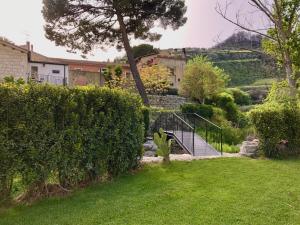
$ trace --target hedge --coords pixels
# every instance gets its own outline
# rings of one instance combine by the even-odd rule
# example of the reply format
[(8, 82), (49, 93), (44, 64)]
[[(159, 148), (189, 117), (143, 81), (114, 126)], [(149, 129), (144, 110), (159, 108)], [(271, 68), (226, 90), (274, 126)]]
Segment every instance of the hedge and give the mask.
[(94, 88), (79, 88), (71, 89), (46, 85), (15, 86), (10, 84), (0, 84), (0, 200), (9, 197), (11, 193), (13, 179), (16, 175), (20, 176), (28, 191), (43, 187), (50, 177), (57, 179), (62, 187), (71, 187), (82, 182), (95, 180), (105, 174), (114, 176), (137, 167), (142, 154), (142, 145), (144, 137), (144, 130), (142, 104), (139, 97), (122, 91)]
[(267, 157), (274, 158), (280, 158), (293, 155), (296, 155), (300, 153), (300, 109), (297, 105), (281, 104), (273, 103), (269, 103), (253, 109), (250, 113), (250, 116), (259, 136), (260, 140), (260, 145), (261, 149)]
[(213, 114), (213, 106), (209, 105), (199, 104), (187, 103), (181, 106), (181, 111), (184, 113), (196, 113), (201, 116), (209, 119), (212, 118)]

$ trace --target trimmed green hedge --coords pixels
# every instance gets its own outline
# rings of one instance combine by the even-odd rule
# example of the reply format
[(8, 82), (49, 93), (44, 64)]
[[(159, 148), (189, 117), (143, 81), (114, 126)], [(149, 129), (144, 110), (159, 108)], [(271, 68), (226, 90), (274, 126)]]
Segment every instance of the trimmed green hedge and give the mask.
[(225, 91), (229, 92), (234, 98), (234, 102), (238, 105), (242, 106), (249, 105), (253, 102), (251, 102), (251, 97), (248, 93), (243, 91), (238, 88), (230, 88)]
[(10, 196), (13, 180), (16, 175), (20, 176), (28, 191), (43, 187), (50, 177), (55, 177), (63, 187), (71, 187), (83, 182), (96, 180), (104, 174), (117, 175), (137, 167), (142, 154), (142, 145), (144, 137), (144, 128), (142, 108), (142, 104), (139, 97), (122, 91), (94, 88), (81, 88), (71, 89), (46, 85), (16, 86), (4, 83), (0, 88), (0, 200)]
[(262, 150), (267, 157), (275, 158), (279, 158), (287, 156), (299, 154), (300, 152), (300, 108), (295, 105), (269, 103), (258, 107), (250, 112), (250, 116), (260, 138), (260, 146)]
[(213, 106), (210, 105), (198, 104), (187, 103), (181, 106), (181, 111), (184, 113), (196, 113), (201, 116), (208, 119), (212, 118), (213, 114), (214, 114), (213, 110)]

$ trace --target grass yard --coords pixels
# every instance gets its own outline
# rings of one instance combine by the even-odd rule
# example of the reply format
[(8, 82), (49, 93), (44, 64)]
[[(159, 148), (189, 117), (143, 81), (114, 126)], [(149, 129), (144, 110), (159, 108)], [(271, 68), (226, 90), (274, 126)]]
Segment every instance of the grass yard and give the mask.
[(103, 224), (138, 225), (147, 224), (151, 225), (168, 224), (172, 225), (181, 224), (212, 224), (216, 225), (225, 224), (253, 224), (257, 225), (268, 224), (300, 224), (300, 160), (277, 161), (265, 160), (237, 159), (217, 159), (211, 160), (188, 162), (177, 162), (168, 167), (157, 165), (146, 166), (143, 170), (134, 175), (126, 175), (110, 183), (99, 185), (77, 192), (71, 196), (63, 199), (52, 199), (44, 200), (31, 206), (20, 206), (10, 209), (0, 215), (0, 225), (94, 225)]

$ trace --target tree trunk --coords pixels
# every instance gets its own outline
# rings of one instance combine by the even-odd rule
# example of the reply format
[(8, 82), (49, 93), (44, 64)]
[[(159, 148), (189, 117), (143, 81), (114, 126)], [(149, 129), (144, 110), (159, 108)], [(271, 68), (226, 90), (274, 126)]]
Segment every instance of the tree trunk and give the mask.
[(129, 39), (127, 33), (125, 23), (124, 23), (122, 15), (119, 14), (121, 13), (117, 13), (118, 20), (122, 34), (122, 37), (124, 46), (128, 59), (133, 77), (135, 81), (136, 85), (136, 86), (141, 97), (145, 106), (149, 106), (149, 102), (145, 89), (144, 85), (140, 77), (139, 73), (134, 57), (132, 49), (130, 45)]
[(296, 84), (296, 80), (293, 76), (293, 70), (292, 61), (291, 61), (289, 53), (285, 51), (284, 56), (284, 63), (286, 74), (286, 78), (288, 82), (290, 89), (290, 93), (291, 97), (295, 97), (297, 92), (296, 89), (297, 89)]

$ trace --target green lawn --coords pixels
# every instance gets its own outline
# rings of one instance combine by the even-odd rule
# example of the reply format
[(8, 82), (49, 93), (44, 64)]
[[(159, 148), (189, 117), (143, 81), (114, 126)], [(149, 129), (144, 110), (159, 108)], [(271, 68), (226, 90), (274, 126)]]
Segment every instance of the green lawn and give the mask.
[(153, 225), (162, 224), (172, 225), (179, 224), (212, 224), (216, 225), (225, 224), (252, 224), (256, 225), (269, 224), (300, 224), (300, 160), (279, 161), (240, 159), (217, 159), (211, 160), (188, 162), (177, 162), (168, 167), (157, 165), (146, 166), (143, 170), (134, 175), (124, 176), (110, 183), (95, 186), (85, 190), (79, 191), (71, 196), (64, 199), (53, 199), (45, 200), (29, 207), (25, 206), (20, 206), (9, 210), (0, 216), (0, 225), (63, 225), (134, 224), (138, 225), (145, 224)]

